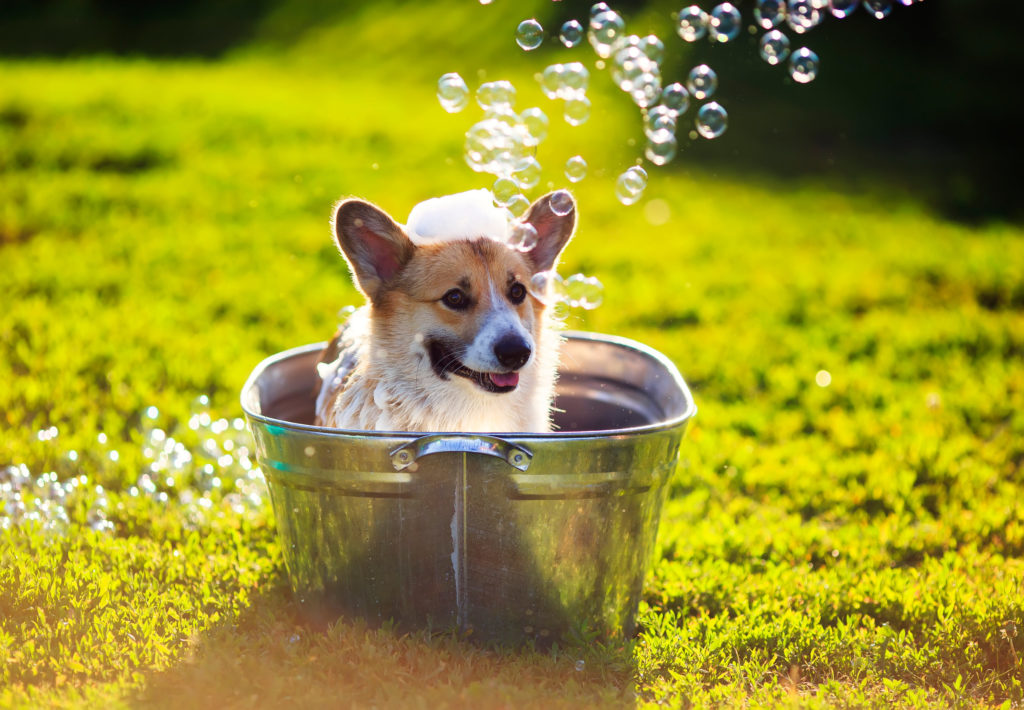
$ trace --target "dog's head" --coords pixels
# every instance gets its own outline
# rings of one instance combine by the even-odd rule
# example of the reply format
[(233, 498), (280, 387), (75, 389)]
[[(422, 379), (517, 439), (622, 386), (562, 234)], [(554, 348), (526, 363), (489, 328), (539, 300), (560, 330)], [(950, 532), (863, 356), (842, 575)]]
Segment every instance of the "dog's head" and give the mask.
[(338, 244), (350, 266), (357, 286), (372, 304), (374, 342), (370, 346), (391, 363), (407, 361), (446, 382), (488, 393), (511, 392), (519, 386), (520, 372), (526, 372), (534, 361), (543, 323), (544, 295), (530, 285), (535, 274), (552, 269), (573, 233), (576, 207), (563, 191), (554, 210), (551, 193), (535, 201), (521, 221), (536, 230), (536, 244), (524, 252), (485, 235), (415, 241), (386, 213), (366, 201), (351, 199), (337, 204), (332, 227)]

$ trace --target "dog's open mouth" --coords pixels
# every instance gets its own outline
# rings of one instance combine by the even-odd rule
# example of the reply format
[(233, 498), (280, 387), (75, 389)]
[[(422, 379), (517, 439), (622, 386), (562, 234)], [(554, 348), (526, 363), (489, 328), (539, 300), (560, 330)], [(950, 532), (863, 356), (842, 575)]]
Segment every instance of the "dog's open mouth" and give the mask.
[(428, 350), (432, 366), (436, 374), (442, 379), (446, 379), (452, 374), (466, 378), (472, 381), (483, 390), (494, 393), (505, 393), (515, 390), (519, 382), (519, 373), (514, 371), (505, 373), (475, 371), (465, 366), (456, 354), (455, 349), (438, 340), (430, 340)]

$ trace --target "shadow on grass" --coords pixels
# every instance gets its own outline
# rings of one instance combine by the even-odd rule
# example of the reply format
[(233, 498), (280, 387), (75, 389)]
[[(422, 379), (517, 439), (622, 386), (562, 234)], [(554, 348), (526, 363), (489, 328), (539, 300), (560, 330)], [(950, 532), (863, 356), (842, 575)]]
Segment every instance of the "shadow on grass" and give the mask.
[(128, 703), (140, 707), (319, 707), (324, 706), (431, 707), (568, 707), (626, 708), (635, 706), (633, 657), (630, 645), (558, 648), (543, 652), (533, 649), (486, 648), (450, 633), (402, 632), (390, 627), (373, 628), (360, 621), (341, 620), (324, 628), (305, 623), (283, 577), (272, 587), (258, 594), (235, 622), (224, 622), (198, 637), (180, 662), (166, 670), (149, 674), (142, 689)]

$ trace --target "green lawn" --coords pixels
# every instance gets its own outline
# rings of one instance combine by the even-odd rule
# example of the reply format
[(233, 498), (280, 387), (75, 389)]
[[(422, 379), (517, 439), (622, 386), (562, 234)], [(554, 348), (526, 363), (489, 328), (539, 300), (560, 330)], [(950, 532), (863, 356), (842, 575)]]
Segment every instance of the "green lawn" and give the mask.
[[(213, 62), (106, 59), (3, 61), (0, 69), (0, 484), (8, 483), (0, 509), (0, 706), (277, 706), (550, 707), (687, 705), (1022, 707), (1024, 691), (1024, 229), (1001, 223), (970, 227), (936, 219), (881, 178), (870, 191), (695, 171), (653, 169), (645, 199), (628, 209), (613, 199), (615, 176), (635, 155), (624, 141), (640, 131), (636, 117), (611, 91), (594, 87), (595, 116), (579, 130), (559, 125), (557, 108), (545, 102), (554, 130), (540, 151), (548, 182), (564, 187), (558, 166), (572, 153), (586, 154), (592, 173), (576, 187), (580, 225), (561, 271), (594, 274), (607, 285), (602, 308), (569, 316), (569, 326), (633, 337), (670, 355), (693, 388), (699, 409), (674, 478), (640, 612), (641, 633), (623, 644), (563, 646), (547, 653), (481, 648), (447, 636), (407, 635), (343, 620), (324, 633), (302, 626), (288, 588), (271, 511), (239, 453), (247, 438), (233, 428), (239, 389), (252, 367), (268, 354), (330, 336), (339, 308), (358, 300), (326, 227), (331, 205), (342, 194), (366, 196), (401, 218), (421, 198), (490, 184), (461, 161), (462, 133), (478, 113), (447, 115), (433, 97), (433, 79), (448, 68), (442, 52), (402, 74), (401, 53), (354, 65), (349, 60), (391, 33), (387, 12), (367, 11), (358, 27), (340, 20), (289, 51), (258, 45)], [(482, 55), (489, 77), (514, 79), (524, 107), (543, 101), (531, 78), (540, 65), (519, 57), (502, 70), (493, 50)], [(145, 481), (158, 426), (195, 458)], [(447, 36), (464, 72), (472, 72), (470, 29), (486, 11), (467, 2), (448, 19), (464, 30)], [(77, 476), (88, 479), (65, 496), (68, 521), (50, 530), (25, 518), (54, 516), (42, 492)], [(16, 511), (7, 464), (24, 464), (40, 485), (26, 486)], [(406, 19), (421, 24), (431, 17), (429, 2)]]

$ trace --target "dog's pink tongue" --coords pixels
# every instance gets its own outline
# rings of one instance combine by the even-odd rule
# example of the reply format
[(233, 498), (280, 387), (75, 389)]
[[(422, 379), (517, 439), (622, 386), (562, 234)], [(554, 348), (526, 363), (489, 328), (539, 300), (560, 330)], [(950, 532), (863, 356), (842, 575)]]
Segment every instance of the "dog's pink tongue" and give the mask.
[(513, 387), (517, 386), (519, 379), (519, 374), (515, 372), (508, 373), (490, 373), (490, 378), (495, 385), (499, 387)]

